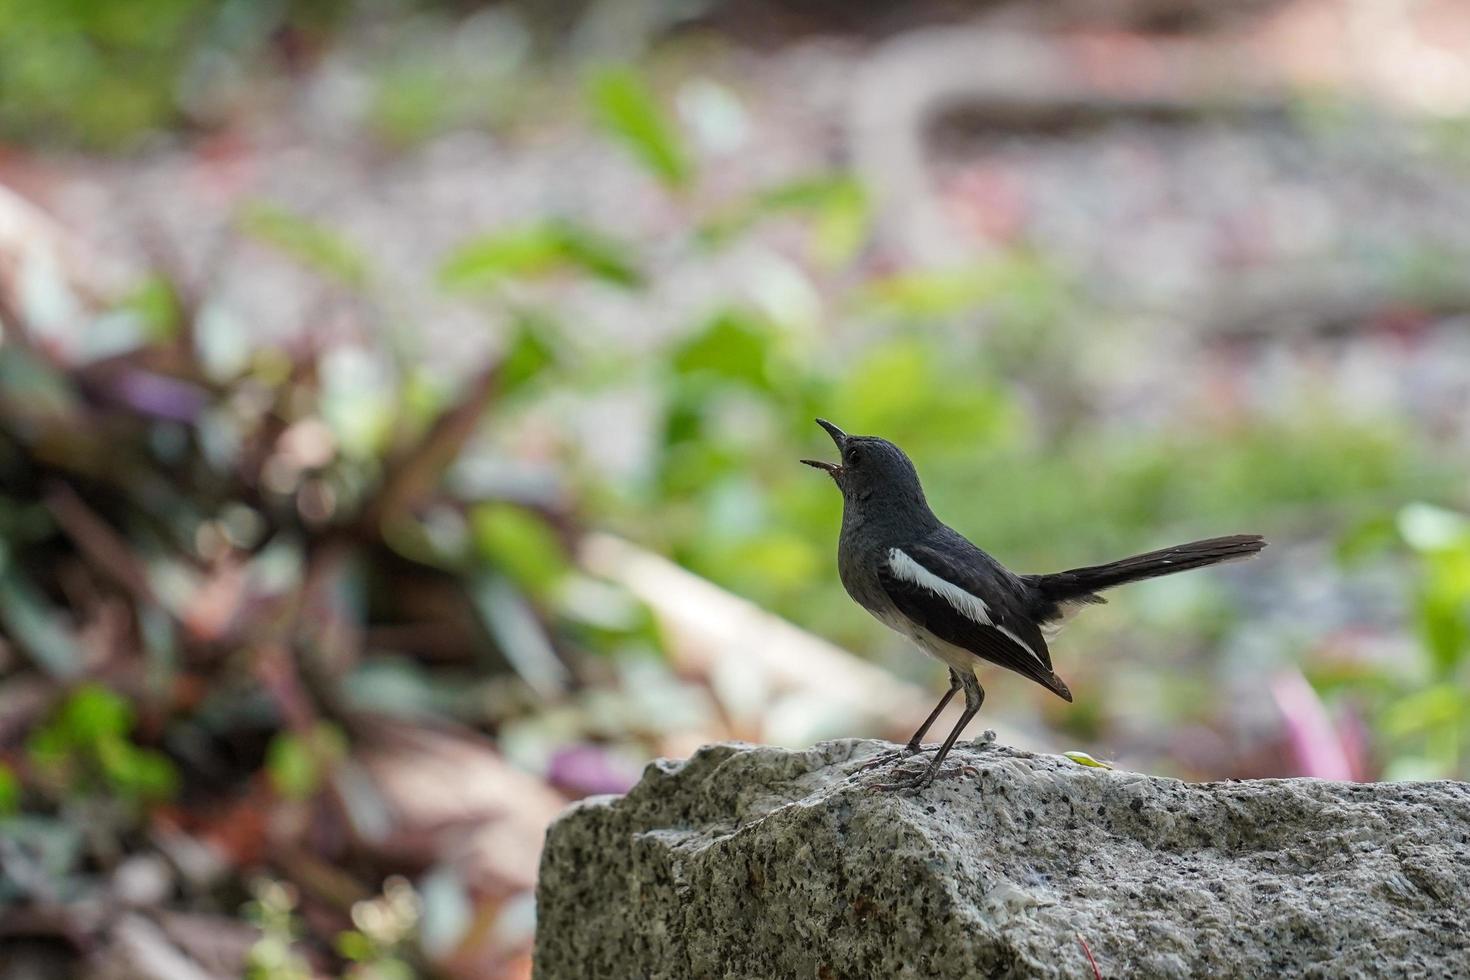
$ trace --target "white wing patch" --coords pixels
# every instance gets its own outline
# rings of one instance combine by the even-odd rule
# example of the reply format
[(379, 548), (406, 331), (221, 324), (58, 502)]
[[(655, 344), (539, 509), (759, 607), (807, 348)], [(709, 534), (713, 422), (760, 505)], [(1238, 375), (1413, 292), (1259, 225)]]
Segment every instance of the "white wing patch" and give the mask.
[(994, 623), (989, 614), (988, 605), (977, 596), (935, 574), (898, 548), (891, 548), (888, 554), (889, 567), (897, 578), (917, 585), (944, 599), (957, 611), (975, 623), (993, 627), (1010, 639), (1029, 654), (1040, 664), (1045, 664), (1033, 649), (1008, 627)]
[(986, 604), (982, 599), (934, 574), (898, 548), (892, 548), (888, 556), (890, 568), (897, 578), (917, 585), (943, 598), (960, 613), (975, 622), (985, 625), (993, 625)]
[(997, 625), (995, 628), (1013, 641), (1030, 655), (1040, 664), (1045, 667), (1044, 663), (1034, 650), (1030, 646), (1015, 633), (1007, 627)]

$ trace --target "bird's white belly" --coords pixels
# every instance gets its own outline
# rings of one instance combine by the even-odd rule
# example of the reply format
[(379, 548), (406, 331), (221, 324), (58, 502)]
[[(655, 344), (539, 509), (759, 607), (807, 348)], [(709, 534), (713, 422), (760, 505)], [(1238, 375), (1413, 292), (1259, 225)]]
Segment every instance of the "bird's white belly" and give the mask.
[(912, 622), (896, 610), (874, 613), (875, 617), (886, 626), (913, 642), (922, 651), (963, 674), (973, 674), (979, 658), (969, 651), (943, 640)]

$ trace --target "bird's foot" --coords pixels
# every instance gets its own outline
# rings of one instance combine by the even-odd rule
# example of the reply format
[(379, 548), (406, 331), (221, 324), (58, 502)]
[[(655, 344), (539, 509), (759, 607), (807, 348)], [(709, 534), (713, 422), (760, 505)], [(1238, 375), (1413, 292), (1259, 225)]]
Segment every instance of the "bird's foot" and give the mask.
[(902, 773), (890, 781), (882, 782), (870, 782), (866, 787), (873, 792), (920, 792), (934, 781), (938, 774), (927, 766), (923, 770), (916, 772), (908, 772)]
[(899, 749), (884, 750), (853, 770), (849, 778), (855, 777), (859, 774), (880, 768), (885, 768), (896, 762), (902, 762), (915, 755), (934, 750), (931, 748), (925, 748), (915, 743), (910, 743)]
[(962, 763), (951, 767), (936, 769), (932, 764), (919, 771), (911, 771), (900, 773), (898, 777), (888, 782), (871, 782), (866, 785), (868, 789), (875, 792), (909, 791), (918, 792), (937, 781), (946, 781), (968, 775), (973, 776), (978, 775), (978, 770), (967, 764)]

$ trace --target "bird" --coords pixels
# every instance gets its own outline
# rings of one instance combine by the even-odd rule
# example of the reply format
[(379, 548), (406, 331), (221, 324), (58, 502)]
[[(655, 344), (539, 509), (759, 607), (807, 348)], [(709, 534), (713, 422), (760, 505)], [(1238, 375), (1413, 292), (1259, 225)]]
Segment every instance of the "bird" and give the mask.
[(950, 687), (899, 754), (905, 758), (924, 751), (920, 742), (956, 692), (964, 691), (965, 709), (925, 770), (881, 788), (924, 788), (933, 781), (956, 739), (978, 713), (986, 696), (975, 670), (983, 661), (1019, 673), (1071, 703), (1073, 694), (1053, 668), (1047, 641), (1068, 615), (1088, 605), (1104, 603), (1102, 591), (1132, 582), (1253, 557), (1268, 545), (1260, 534), (1238, 534), (1189, 542), (1106, 563), (1049, 574), (1017, 574), (944, 523), (930, 510), (915, 465), (897, 445), (881, 437), (849, 435), (828, 420), (815, 419), (835, 442), (841, 462), (801, 459), (802, 463), (828, 472), (843, 495), (843, 510), (837, 557), (840, 578), (848, 595), (878, 620), (948, 667)]

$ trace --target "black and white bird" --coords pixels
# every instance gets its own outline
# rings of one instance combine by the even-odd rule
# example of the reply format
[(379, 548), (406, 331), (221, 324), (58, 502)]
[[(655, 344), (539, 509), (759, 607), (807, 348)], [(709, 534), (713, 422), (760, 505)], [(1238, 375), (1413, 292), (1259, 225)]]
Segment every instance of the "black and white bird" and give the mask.
[(921, 739), (957, 691), (965, 691), (965, 710), (927, 768), (919, 776), (891, 785), (923, 787), (932, 781), (957, 737), (978, 712), (985, 697), (975, 671), (981, 660), (1015, 671), (1071, 703), (1072, 693), (1053, 669), (1046, 639), (1068, 613), (1085, 605), (1106, 602), (1099, 592), (1119, 585), (1254, 556), (1267, 545), (1260, 535), (1234, 535), (1191, 542), (1103, 564), (1049, 574), (1016, 574), (939, 520), (928, 506), (916, 469), (905, 453), (890, 441), (872, 436), (849, 436), (831, 422), (817, 420), (836, 443), (841, 462), (800, 461), (830, 473), (843, 494), (843, 516), (838, 547), (838, 572), (849, 595), (876, 618), (949, 667), (950, 688), (904, 748), (907, 755), (921, 751)]

